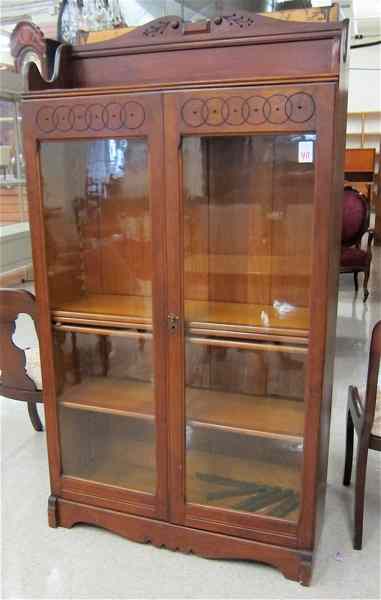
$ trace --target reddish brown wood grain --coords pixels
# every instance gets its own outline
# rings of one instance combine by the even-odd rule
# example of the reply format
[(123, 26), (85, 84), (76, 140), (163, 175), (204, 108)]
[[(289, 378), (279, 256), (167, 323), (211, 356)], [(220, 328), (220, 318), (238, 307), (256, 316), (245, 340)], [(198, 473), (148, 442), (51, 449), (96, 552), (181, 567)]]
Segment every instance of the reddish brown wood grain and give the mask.
[[(23, 99), (23, 117), (29, 200), (36, 281), (52, 495), (49, 505), (49, 524), (70, 527), (77, 522), (94, 523), (135, 540), (216, 558), (241, 558), (271, 563), (291, 578), (309, 584), (311, 561), (320, 527), (326, 474), (337, 295), (338, 247), (346, 104), (345, 62), (347, 25), (332, 23), (296, 23), (278, 21), (244, 12), (224, 15), (213, 22), (188, 26), (176, 18), (160, 19), (120, 37), (102, 43), (76, 47), (62, 46), (42, 78), (34, 66), (28, 71), (29, 91)], [(211, 280), (215, 297), (231, 298), (232, 287), (237, 301), (246, 296), (248, 284), (237, 274), (224, 278), (194, 272), (189, 283), (184, 281), (184, 240), (199, 235), (198, 223), (204, 222), (215, 254), (228, 252), (226, 241), (218, 238), (224, 219), (206, 227), (203, 209), (192, 211), (190, 228), (184, 221), (182, 138), (189, 135), (220, 136), (298, 134), (315, 132), (317, 137), (313, 197), (313, 229), (306, 231), (301, 213), (295, 210), (295, 240), (289, 256), (305, 247), (305, 262), (313, 266), (309, 292), (294, 275), (287, 283), (287, 268), (273, 261), (270, 268), (280, 270), (273, 283), (277, 297), (293, 286), (292, 299), (301, 311), (311, 312), (312, 320), (296, 320), (293, 327), (278, 323), (267, 329), (255, 323), (211, 322), (191, 319), (191, 333), (220, 339), (235, 338), (243, 342), (301, 344), (306, 355), (304, 449), (300, 489), (301, 509), (297, 522), (186, 502), (184, 325), (185, 299), (198, 302), (208, 299), (206, 285)], [(129, 246), (136, 273), (152, 271), (153, 312), (128, 319), (122, 312), (107, 315), (107, 308), (95, 315), (65, 300), (65, 280), (59, 280), (55, 293), (62, 301), (56, 310), (49, 295), (47, 270), (50, 245), (45, 226), (39, 147), (44, 141), (145, 138), (149, 148), (149, 192), (152, 221), (152, 263), (148, 264), (136, 243)], [(157, 489), (155, 495), (63, 475), (57, 397), (60, 387), (60, 350), (53, 348), (51, 318), (71, 327), (107, 329), (107, 333), (125, 328), (153, 332), (155, 384)], [(278, 255), (287, 255), (280, 226), (270, 235), (270, 225), (249, 211), (235, 220), (236, 251), (268, 256), (273, 245)], [(112, 291), (134, 292), (133, 283), (125, 281), (127, 270), (117, 268), (106, 277)], [(270, 303), (267, 268), (264, 264), (250, 302)], [(92, 289), (99, 292), (98, 258), (89, 255), (85, 266)], [(263, 171), (259, 182), (246, 173), (241, 186), (256, 186), (265, 195), (273, 173)], [(209, 185), (209, 198), (218, 197), (225, 186), (223, 176)], [(262, 253), (250, 230), (257, 227), (269, 240)], [(287, 174), (280, 169), (275, 181), (279, 204)], [(215, 159), (215, 173), (237, 169), (237, 160), (225, 166)], [(113, 209), (118, 209), (120, 198), (108, 207), (107, 225), (115, 227)], [(201, 234), (194, 246), (202, 255), (207, 245)], [(257, 119), (249, 112), (254, 103), (261, 108), (263, 119)], [(298, 191), (301, 198), (309, 189), (310, 175)], [(87, 223), (86, 236), (94, 238), (95, 223)], [(262, 393), (267, 382), (264, 376), (256, 385)], [(269, 199), (263, 196), (262, 209), (268, 211)], [(251, 368), (262, 363), (252, 360)]]
[[(155, 546), (186, 553), (193, 553), (208, 558), (253, 560), (270, 564), (275, 566), (288, 578), (298, 581), (304, 585), (310, 585), (312, 558), (310, 553), (258, 542), (251, 541), (232, 536), (210, 533), (197, 529), (193, 529), (151, 519), (147, 519), (58, 499), (50, 502), (49, 506), (53, 528), (57, 514), (57, 524), (64, 527), (69, 528), (78, 523), (93, 523), (140, 543), (150, 543)], [(54, 506), (57, 501), (57, 507), (54, 511)]]

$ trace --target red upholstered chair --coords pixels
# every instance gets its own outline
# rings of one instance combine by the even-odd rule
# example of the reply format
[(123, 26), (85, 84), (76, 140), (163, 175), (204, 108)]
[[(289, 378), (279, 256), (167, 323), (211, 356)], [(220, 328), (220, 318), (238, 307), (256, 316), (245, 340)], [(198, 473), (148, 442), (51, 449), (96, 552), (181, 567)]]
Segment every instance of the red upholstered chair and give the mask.
[[(364, 293), (364, 303), (369, 295), (368, 284), (372, 255), (372, 244), (374, 236), (374, 231), (369, 228), (370, 213), (369, 204), (364, 195), (351, 187), (345, 187), (344, 192), (342, 227), (342, 243), (340, 267), (340, 273), (354, 273), (354, 278), (355, 290), (358, 291), (358, 272), (364, 272), (364, 278), (363, 287)], [(366, 233), (368, 236), (366, 248), (361, 247), (362, 238)]]

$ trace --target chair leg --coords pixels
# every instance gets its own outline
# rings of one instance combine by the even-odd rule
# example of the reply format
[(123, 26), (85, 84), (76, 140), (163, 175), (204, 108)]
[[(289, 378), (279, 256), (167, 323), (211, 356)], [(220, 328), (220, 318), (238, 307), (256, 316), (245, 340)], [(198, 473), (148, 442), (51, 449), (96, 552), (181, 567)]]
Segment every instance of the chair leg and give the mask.
[(365, 303), (369, 295), (368, 287), (368, 283), (370, 274), (370, 264), (368, 268), (364, 273), (364, 281), (363, 286), (364, 296), (363, 300)]
[(358, 273), (356, 270), (353, 275), (354, 275), (354, 283), (355, 291), (358, 292), (359, 285), (358, 284)]
[(33, 426), (36, 431), (43, 431), (43, 426), (41, 421), (37, 410), (37, 406), (35, 401), (29, 401), (27, 402), (28, 408), (28, 412), (30, 419), (31, 422)]
[(368, 452), (368, 446), (364, 447), (359, 438), (358, 451), (357, 451), (356, 474), (355, 500), (354, 515), (354, 549), (358, 550), (362, 550), (363, 527), (364, 513), (364, 501)]
[(353, 453), (354, 431), (354, 426), (351, 414), (349, 410), (347, 411), (346, 432), (346, 440), (345, 457), (345, 461), (343, 481), (343, 486), (349, 486), (351, 482), (352, 469), (353, 461)]

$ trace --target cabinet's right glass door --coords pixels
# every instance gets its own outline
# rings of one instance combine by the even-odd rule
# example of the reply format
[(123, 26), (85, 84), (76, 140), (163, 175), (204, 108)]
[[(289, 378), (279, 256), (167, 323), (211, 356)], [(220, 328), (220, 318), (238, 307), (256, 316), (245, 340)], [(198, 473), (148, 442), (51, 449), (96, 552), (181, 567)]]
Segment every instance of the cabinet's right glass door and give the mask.
[(186, 415), (185, 496), (186, 503), (270, 516), (296, 522), (300, 511), (303, 451), (305, 371), (309, 322), (315, 133), (307, 133), (222, 136), (188, 136), (183, 139), (182, 152), (184, 231), (185, 396)]

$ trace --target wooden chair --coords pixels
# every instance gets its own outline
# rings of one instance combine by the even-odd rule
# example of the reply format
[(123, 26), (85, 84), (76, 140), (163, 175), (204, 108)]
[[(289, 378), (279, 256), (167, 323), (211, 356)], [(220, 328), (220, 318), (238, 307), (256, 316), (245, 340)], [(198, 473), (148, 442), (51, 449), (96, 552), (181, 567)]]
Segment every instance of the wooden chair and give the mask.
[(365, 393), (361, 394), (356, 387), (350, 386), (348, 390), (348, 402), (347, 411), (345, 465), (344, 472), (343, 485), (350, 486), (353, 458), (353, 448), (354, 430), (356, 430), (358, 440), (356, 466), (355, 501), (354, 516), (354, 548), (360, 550), (362, 546), (365, 484), (368, 454), (369, 449), (381, 451), (381, 389), (377, 388), (380, 369), (381, 345), (381, 320), (374, 327), (371, 340), (367, 381)]
[[(354, 279), (355, 291), (358, 292), (358, 272), (364, 272), (364, 278), (363, 287), (364, 293), (364, 303), (369, 296), (368, 285), (372, 256), (372, 245), (374, 237), (374, 231), (369, 229), (370, 215), (370, 209), (369, 204), (365, 196), (350, 186), (346, 186), (344, 190), (343, 215), (342, 224), (342, 245), (340, 265), (340, 273), (354, 273)], [(362, 238), (366, 234), (368, 235), (367, 244), (365, 249), (361, 247)]]
[[(14, 344), (12, 338), (16, 329), (16, 319), (20, 313), (29, 314), (35, 325), (35, 297), (29, 292), (24, 290), (0, 289), (0, 395), (10, 398), (27, 402), (29, 416), (35, 431), (42, 431), (43, 427), (37, 411), (36, 403), (42, 402), (41, 384), (37, 380), (37, 385), (27, 373), (28, 366), (25, 352)], [(30, 349), (35, 360), (37, 369), (39, 369), (39, 348)]]

